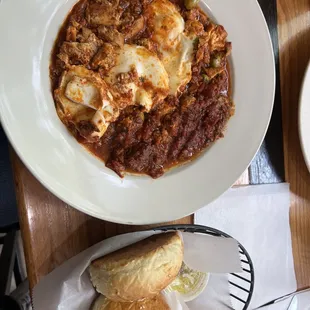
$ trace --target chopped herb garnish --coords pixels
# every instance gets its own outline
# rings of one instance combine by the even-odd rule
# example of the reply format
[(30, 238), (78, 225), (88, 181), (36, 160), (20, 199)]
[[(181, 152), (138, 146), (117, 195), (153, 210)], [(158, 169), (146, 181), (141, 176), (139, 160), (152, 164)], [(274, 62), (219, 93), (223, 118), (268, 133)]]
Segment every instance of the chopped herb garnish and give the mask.
[(206, 83), (209, 83), (211, 79), (209, 78), (207, 74), (202, 74), (203, 78)]

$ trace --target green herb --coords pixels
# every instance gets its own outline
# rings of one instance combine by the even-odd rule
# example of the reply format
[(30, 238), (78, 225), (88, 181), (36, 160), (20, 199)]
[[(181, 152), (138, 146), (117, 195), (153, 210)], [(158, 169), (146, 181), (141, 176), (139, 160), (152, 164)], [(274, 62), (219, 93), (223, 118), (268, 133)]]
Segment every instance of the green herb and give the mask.
[(202, 74), (202, 76), (205, 82), (208, 83), (209, 83), (211, 79), (209, 78), (207, 74)]
[(211, 61), (211, 65), (213, 68), (217, 68), (221, 66), (221, 64), (222, 58), (220, 54), (217, 55), (213, 56), (215, 57), (212, 57)]

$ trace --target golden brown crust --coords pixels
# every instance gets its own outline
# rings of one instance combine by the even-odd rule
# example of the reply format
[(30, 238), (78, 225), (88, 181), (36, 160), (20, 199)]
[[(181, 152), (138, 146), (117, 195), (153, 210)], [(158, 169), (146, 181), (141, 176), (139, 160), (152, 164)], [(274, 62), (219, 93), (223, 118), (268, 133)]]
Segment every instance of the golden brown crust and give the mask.
[(101, 295), (96, 299), (91, 308), (91, 310), (142, 310), (140, 309), (147, 310), (170, 310), (170, 308), (166, 302), (161, 294), (159, 294), (150, 299), (147, 299), (140, 301), (129, 303), (131, 302), (117, 302), (108, 300), (105, 296)]
[(122, 248), (103, 257), (97, 259), (92, 262), (92, 265), (100, 267), (100, 265), (105, 264), (107, 267), (107, 269), (112, 268), (116, 265), (122, 264), (121, 259), (127, 261), (128, 257), (134, 256), (137, 258), (143, 256), (147, 253), (152, 256), (158, 249), (158, 248), (166, 246), (172, 243), (177, 242), (180, 238), (179, 234), (174, 232), (167, 232), (169, 233), (157, 234), (153, 235), (136, 243), (130, 245), (126, 247)]
[(155, 296), (175, 279), (181, 267), (183, 259), (183, 243), (180, 235), (175, 232), (155, 235), (100, 258), (91, 263), (90, 270), (91, 279), (98, 292), (115, 301), (134, 301)]

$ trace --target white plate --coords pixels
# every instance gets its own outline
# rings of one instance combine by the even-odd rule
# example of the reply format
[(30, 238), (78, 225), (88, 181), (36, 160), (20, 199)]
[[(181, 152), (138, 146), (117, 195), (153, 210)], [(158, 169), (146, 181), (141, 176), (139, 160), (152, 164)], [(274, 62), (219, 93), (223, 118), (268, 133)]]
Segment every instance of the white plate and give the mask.
[(302, 149), (305, 161), (309, 171), (310, 171), (310, 121), (309, 123), (310, 117), (310, 62), (306, 71), (302, 88), (300, 97), (299, 114), (299, 132), (301, 144)]
[(13, 146), (23, 161), (31, 171), (50, 191), (69, 204), (81, 211), (102, 219), (115, 222), (134, 224), (156, 223), (177, 219), (192, 213), (209, 203), (223, 193), (234, 183), (247, 167), (257, 151), (264, 137), (270, 118), (273, 106), (275, 82), (274, 57), (270, 38), (264, 17), (256, 0), (207, 0), (203, 8), (212, 13), (216, 20), (225, 27), (233, 44), (232, 63), (233, 92), (236, 112), (229, 122), (225, 138), (217, 142), (202, 156), (190, 164), (173, 170), (156, 181), (148, 177), (131, 176), (121, 179), (101, 162), (87, 152), (68, 132), (57, 116), (50, 90), (49, 72), (48, 68), (51, 50), (59, 27), (76, 0), (3, 0), (0, 5), (0, 35), (1, 39), (0, 60), (0, 111), (2, 124)]

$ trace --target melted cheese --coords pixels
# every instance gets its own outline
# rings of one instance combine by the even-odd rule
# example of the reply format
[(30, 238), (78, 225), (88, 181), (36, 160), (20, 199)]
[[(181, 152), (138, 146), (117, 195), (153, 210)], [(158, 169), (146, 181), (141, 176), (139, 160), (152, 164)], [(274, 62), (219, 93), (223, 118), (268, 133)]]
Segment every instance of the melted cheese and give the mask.
[(176, 95), (182, 86), (184, 86), (191, 80), (191, 63), (193, 59), (193, 40), (184, 35), (184, 20), (173, 4), (168, 0), (154, 0), (148, 7), (146, 13), (148, 16), (152, 30), (152, 40), (156, 42), (159, 48), (159, 52), (161, 53), (160, 58), (169, 76), (169, 84), (170, 94)]
[(157, 56), (157, 55), (141, 46), (131, 45), (125, 44), (123, 48), (118, 53), (115, 67), (110, 70), (107, 80), (111, 85), (116, 85), (118, 75), (122, 73), (127, 73), (133, 70), (135, 70), (138, 76), (139, 82), (131, 82), (123, 84), (124, 88), (132, 95), (128, 103), (129, 104), (138, 104), (144, 106), (147, 112), (151, 109), (153, 105), (165, 98), (167, 96), (169, 89), (169, 80), (168, 75), (162, 63)]

